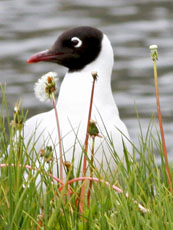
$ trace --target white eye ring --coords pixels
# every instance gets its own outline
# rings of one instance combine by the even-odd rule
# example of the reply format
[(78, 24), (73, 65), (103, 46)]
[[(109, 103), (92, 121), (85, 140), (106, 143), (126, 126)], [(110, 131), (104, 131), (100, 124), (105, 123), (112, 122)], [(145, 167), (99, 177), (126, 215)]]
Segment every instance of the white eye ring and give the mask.
[(77, 42), (76, 45), (73, 46), (76, 48), (77, 48), (81, 46), (82, 45), (82, 41), (77, 37), (73, 37), (71, 40), (73, 43), (74, 41)]

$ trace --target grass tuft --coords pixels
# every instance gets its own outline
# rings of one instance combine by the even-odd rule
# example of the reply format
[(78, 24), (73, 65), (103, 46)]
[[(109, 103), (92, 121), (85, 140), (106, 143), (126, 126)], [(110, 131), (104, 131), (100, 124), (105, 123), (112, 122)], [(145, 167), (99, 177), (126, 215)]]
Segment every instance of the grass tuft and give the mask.
[[(134, 229), (138, 230), (159, 229), (173, 230), (173, 196), (169, 189), (164, 162), (164, 156), (159, 132), (157, 131), (157, 135), (153, 135), (154, 126), (152, 120), (149, 124), (147, 134), (143, 135), (141, 125), (139, 138), (140, 144), (140, 148), (134, 147), (134, 152), (131, 158), (124, 144), (124, 163), (120, 161), (115, 151), (111, 137), (108, 136), (107, 141), (108, 148), (114, 156), (114, 160), (117, 167), (114, 172), (110, 172), (110, 169), (101, 176), (99, 171), (94, 172), (97, 177), (95, 181), (93, 178), (89, 206), (86, 198), (82, 214), (80, 211), (80, 195), (82, 184), (80, 180), (70, 184), (71, 179), (75, 180), (71, 174), (60, 192), (61, 185), (50, 176), (51, 166), (46, 170), (44, 166), (46, 163), (41, 161), (38, 169), (36, 171), (36, 159), (32, 159), (31, 153), (35, 151), (34, 144), (32, 149), (29, 150), (24, 144), (22, 128), (20, 130), (20, 120), (24, 121), (26, 117), (24, 112), (19, 112), (17, 120), (17, 126), (12, 123), (8, 113), (8, 107), (5, 98), (5, 89), (1, 86), (2, 99), (0, 117), (0, 173), (1, 177), (0, 184), (0, 229), (17, 230), (29, 229), (64, 230), (70, 229), (77, 230), (95, 230), (102, 229), (117, 230), (124, 229), (129, 230)], [(156, 151), (160, 154), (161, 164), (158, 165), (155, 158)], [(169, 164), (171, 175), (173, 175), (173, 165)], [(81, 162), (78, 171), (82, 171), (82, 155)], [(84, 179), (87, 186), (89, 185), (89, 179)], [(16, 132), (19, 132), (18, 138), (14, 138)], [(119, 187), (121, 191), (117, 192), (115, 186)], [(72, 170), (68, 172), (73, 174)], [(93, 164), (89, 160), (88, 163)], [(141, 209), (144, 207), (145, 211)], [(81, 149), (85, 147), (81, 146)]]

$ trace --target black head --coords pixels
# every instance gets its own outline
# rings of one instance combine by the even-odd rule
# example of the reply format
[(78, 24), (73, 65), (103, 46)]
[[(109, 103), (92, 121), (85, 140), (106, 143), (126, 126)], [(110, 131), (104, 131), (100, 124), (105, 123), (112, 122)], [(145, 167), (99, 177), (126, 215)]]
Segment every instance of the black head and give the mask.
[(101, 46), (103, 35), (103, 33), (97, 29), (90, 27), (84, 26), (68, 30), (59, 36), (59, 37), (51, 48), (45, 51), (36, 54), (31, 57), (28, 61), (28, 63), (43, 61), (53, 62), (62, 65), (66, 67), (71, 71), (81, 70), (83, 68), (88, 64), (95, 60), (99, 54), (101, 50)]

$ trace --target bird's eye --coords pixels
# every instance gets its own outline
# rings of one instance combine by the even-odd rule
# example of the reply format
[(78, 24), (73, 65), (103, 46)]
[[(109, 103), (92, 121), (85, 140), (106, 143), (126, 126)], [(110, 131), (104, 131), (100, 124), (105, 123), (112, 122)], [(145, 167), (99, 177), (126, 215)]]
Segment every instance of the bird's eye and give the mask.
[(73, 37), (71, 40), (73, 47), (77, 48), (81, 46), (82, 45), (82, 41), (77, 37)]

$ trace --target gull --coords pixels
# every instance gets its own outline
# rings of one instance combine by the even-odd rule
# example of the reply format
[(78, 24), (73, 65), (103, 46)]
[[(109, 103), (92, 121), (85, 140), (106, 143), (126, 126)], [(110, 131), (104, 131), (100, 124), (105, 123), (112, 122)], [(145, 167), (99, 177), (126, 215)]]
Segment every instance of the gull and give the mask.
[[(59, 118), (63, 150), (63, 162), (70, 162), (76, 170), (81, 162), (81, 157), (83, 153), (83, 148), (85, 140), (92, 84), (93, 80), (91, 73), (96, 72), (98, 77), (95, 86), (92, 113), (91, 117), (96, 123), (102, 138), (96, 137), (95, 144), (94, 165), (98, 170), (102, 169), (106, 170), (109, 169), (113, 170), (116, 168), (115, 159), (116, 153), (121, 160), (124, 156), (124, 145), (130, 154), (132, 148), (131, 147), (129, 134), (126, 126), (120, 118), (118, 109), (113, 96), (111, 86), (111, 78), (114, 61), (114, 56), (111, 44), (107, 36), (99, 30), (95, 28), (87, 26), (83, 26), (70, 29), (62, 33), (57, 39), (51, 48), (35, 54), (28, 59), (27, 63), (48, 62), (52, 62), (68, 68), (61, 85), (57, 102), (57, 107)], [(25, 145), (29, 146), (34, 144), (35, 153), (39, 154), (41, 150), (48, 146), (53, 148), (53, 157), (57, 160), (53, 170), (54, 172), (59, 159), (58, 136), (55, 116), (53, 108), (52, 110), (34, 116), (27, 120), (24, 125), (24, 135)], [(88, 158), (90, 158), (91, 153), (91, 140), (88, 152)]]

